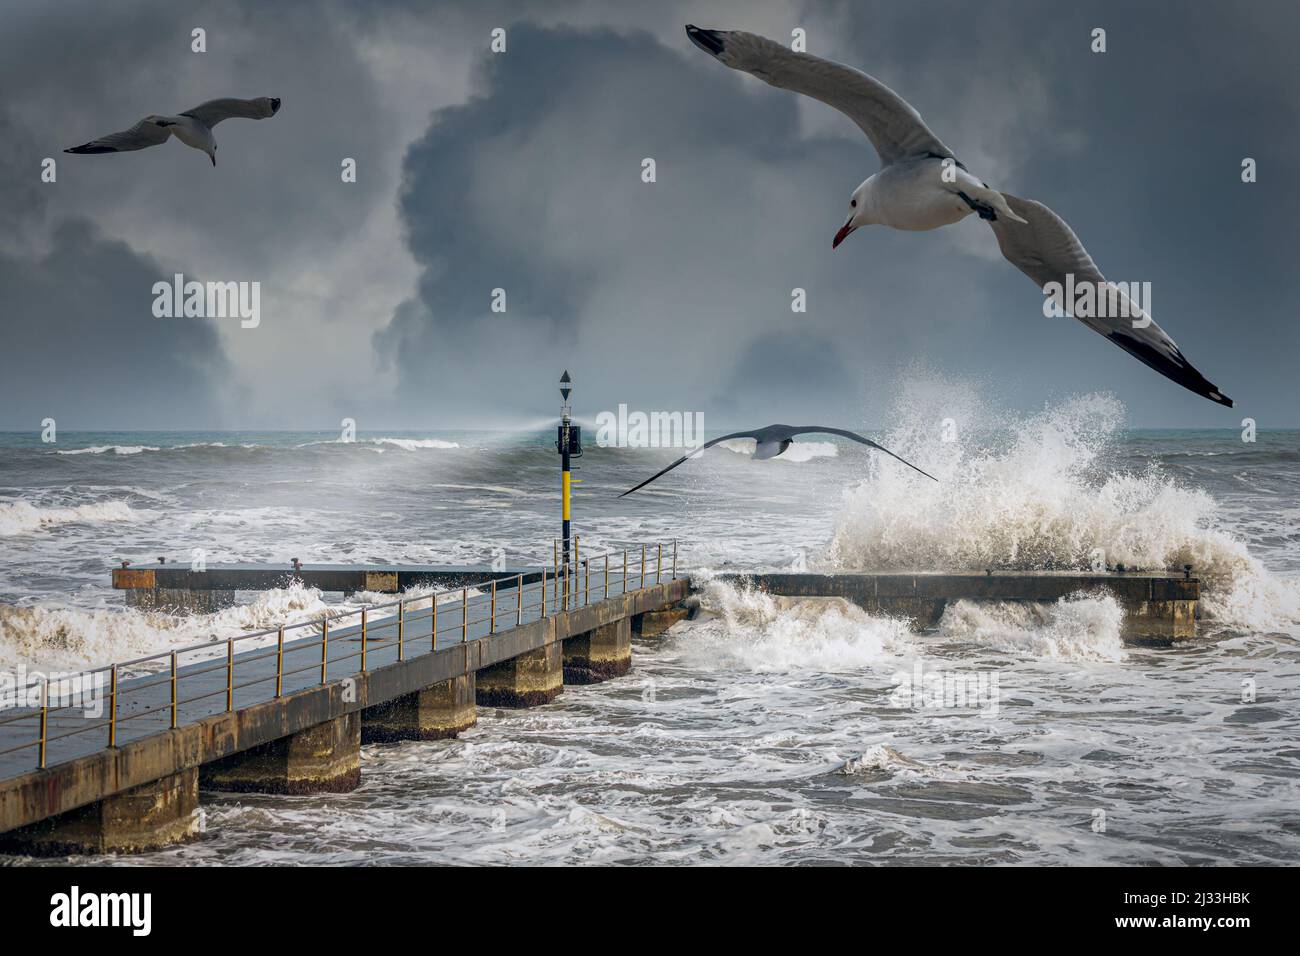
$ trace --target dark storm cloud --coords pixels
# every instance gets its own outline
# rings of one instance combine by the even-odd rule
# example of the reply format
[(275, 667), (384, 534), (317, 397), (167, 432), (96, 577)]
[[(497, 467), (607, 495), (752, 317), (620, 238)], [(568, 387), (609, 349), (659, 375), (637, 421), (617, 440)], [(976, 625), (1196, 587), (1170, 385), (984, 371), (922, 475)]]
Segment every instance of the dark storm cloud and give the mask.
[[(827, 274), (830, 230), (817, 243), (817, 265), (804, 237), (832, 223), (843, 198), (833, 195), (807, 204), (788, 191), (765, 204), (784, 176), (813, 181), (824, 168), (837, 169), (847, 183), (862, 148), (845, 140), (799, 140), (796, 102), (745, 88), (709, 60), (666, 48), (648, 35), (515, 26), (509, 29), (509, 53), (487, 58), (478, 95), (467, 104), (441, 111), (407, 156), (401, 206), (412, 252), (424, 269), (417, 299), (404, 304), (375, 343), (396, 365), (404, 398), (412, 402), (471, 400), (479, 408), (518, 402), (523, 382), (546, 396), (561, 364), (578, 373), (584, 406), (613, 407), (624, 401), (644, 407), (698, 408), (719, 396), (718, 375), (728, 377), (756, 336), (797, 328), (816, 336), (819, 318), (790, 312), (791, 290)], [(503, 316), (490, 311), (490, 292), (505, 289), (509, 311)], [(657, 183), (641, 182), (642, 159), (655, 159)], [(819, 367), (834, 372), (841, 362), (827, 350)], [(806, 371), (816, 376), (819, 358), (810, 351)]]
[(151, 285), (167, 272), (163, 266), (134, 252), (125, 243), (105, 238), (85, 219), (68, 219), (54, 230), (50, 251), (32, 258), (0, 254), (0, 284), (5, 296), (4, 347), (0, 351), (0, 376), (5, 388), (5, 424), (12, 428), (37, 431), (43, 418), (52, 416), (63, 430), (110, 429), (129, 421), (131, 428), (167, 428), (214, 421), (213, 398), (230, 372), (214, 329), (205, 319), (155, 319), (151, 313)]
[[(84, 3), (28, 5), (14, 11), (0, 42), (7, 109), (0, 117), (3, 239), (4, 313), (4, 411), (0, 427), (33, 428), (49, 414), (66, 427), (238, 427), (248, 409), (214, 319), (156, 319), (151, 313), (153, 283), (181, 272), (188, 278), (263, 283), (263, 309), (276, 290), (272, 274), (283, 262), (310, 264), (315, 253), (356, 229), (383, 184), (368, 150), (384, 120), (371, 79), (342, 20), (318, 5), (219, 2), (191, 6), (156, 2), (127, 5)], [(141, 152), (112, 156), (67, 156), (62, 148), (129, 126), (148, 112), (173, 113), (218, 96), (252, 96), (272, 92), (292, 107), (268, 123), (229, 122), (218, 128), (219, 166), (213, 170), (204, 155), (173, 142)], [(103, 215), (148, 231), (198, 228), (197, 254), (165, 261), (143, 254), (95, 223)], [(330, 202), (322, 202), (320, 183), (338, 183), (340, 157), (355, 157), (366, 174), (354, 188), (329, 190)], [(190, 30), (199, 25), (208, 31), (208, 53), (190, 52)], [(44, 157), (58, 160), (57, 183), (39, 181)], [(325, 306), (319, 321), (336, 318)]]
[[(1009, 404), (1029, 408), (1074, 392), (1110, 389), (1128, 404), (1132, 424), (1294, 424), (1300, 139), (1291, 48), (1299, 21), (1294, 4), (951, 2), (812, 3), (789, 18), (777, 5), (714, 4), (699, 12), (626, 3), (252, 2), (84, 2), (13, 4), (0, 34), (0, 217), (6, 366), (0, 427), (31, 427), (27, 392), (83, 397), (69, 413), (108, 417), (124, 376), (143, 395), (181, 388), (187, 399), (165, 405), (168, 423), (246, 425), (312, 426), (322, 408), (393, 426), (533, 418), (549, 408), (559, 368), (575, 372), (579, 413), (614, 407), (702, 410), (717, 418), (765, 400), (764, 418), (818, 402), (851, 425), (875, 425), (911, 361), (984, 383)], [(988, 227), (974, 220), (924, 235), (864, 228), (832, 255), (829, 244), (853, 188), (879, 165), (864, 137), (840, 114), (722, 67), (689, 44), (678, 20), (787, 36), (791, 26), (808, 27), (810, 49), (870, 71), (902, 93), (968, 165), (996, 186), (1046, 202), (1070, 221), (1108, 276), (1154, 283), (1154, 315), (1201, 369), (1239, 403), (1233, 412), (1194, 398), (1070, 320), (1043, 318), (1041, 293), (1000, 258)], [(68, 157), (57, 151), (157, 111), (180, 110), (215, 95), (281, 95), (286, 107), (271, 122), (223, 124), (218, 169), (177, 143), (121, 157)], [(149, 284), (176, 270), (201, 278), (264, 281), (264, 301), (295, 305), (299, 323), (283, 330), (270, 318), (254, 338), (222, 337), (196, 319), (167, 327), (148, 313)], [(394, 180), (395, 158), (425, 105), (407, 88), (463, 90), (463, 72), (424, 46), (480, 62), (470, 100), (435, 112)], [(60, 328), (61, 370), (30, 373), (9, 343), (34, 347), (32, 328)], [(283, 396), (314, 388), (317, 401), (241, 401), (235, 371), (259, 384), (274, 378)], [(364, 227), (399, 206), (407, 247), (371, 243)], [(320, 382), (357, 382), (373, 358), (387, 365), (363, 407), (348, 383), (324, 394)], [(337, 186), (340, 157), (357, 157), (364, 174), (354, 188)], [(42, 157), (60, 158), (58, 187), (38, 183)], [(488, 54), (487, 32), (508, 27), (509, 53)], [(189, 30), (208, 28), (209, 54), (188, 53)], [(1240, 183), (1241, 157), (1259, 160), (1260, 183)], [(1094, 26), (1107, 28), (1108, 53), (1087, 50)], [(363, 251), (401, 263), (369, 274)], [(656, 159), (658, 183), (640, 182), (642, 158)], [(808, 312), (790, 311), (791, 289), (806, 289)], [(509, 312), (490, 311), (492, 289), (505, 288)], [(145, 353), (154, 334), (169, 361), (156, 365)], [(398, 309), (412, 271), (406, 252), (419, 269), (419, 283)], [(183, 382), (170, 374), (187, 360), (195, 371)], [(112, 423), (146, 425), (135, 410)]]
[[(471, 395), (487, 404), (549, 382), (556, 362), (578, 361), (607, 406), (623, 398), (670, 407), (679, 396), (721, 411), (756, 341), (781, 331), (837, 342), (836, 360), (806, 362), (810, 386), (843, 363), (865, 379), (867, 417), (891, 390), (890, 374), (913, 357), (986, 383), (1012, 403), (1032, 406), (1077, 391), (1112, 389), (1128, 403), (1133, 423), (1234, 423), (1244, 414), (1293, 423), (1295, 330), (1296, 158), (1295, 88), (1281, 27), (1297, 25), (1294, 11), (1278, 3), (1244, 12), (1180, 6), (991, 4), (974, 16), (966, 3), (811, 5), (809, 19), (835, 28), (810, 37), (813, 48), (874, 72), (916, 103), (933, 127), (974, 169), (1004, 188), (1044, 200), (1070, 221), (1111, 278), (1153, 282), (1155, 314), (1201, 368), (1238, 400), (1238, 412), (1209, 408), (1072, 321), (1043, 318), (1041, 293), (1001, 259), (987, 227), (975, 220), (929, 235), (864, 229), (832, 258), (827, 247), (850, 190), (879, 163), (849, 122), (826, 110), (817, 129), (845, 126), (845, 138), (803, 137), (793, 97), (726, 70), (686, 45), (672, 51), (647, 37), (512, 28), (509, 55), (488, 58), (479, 98), (439, 115), (407, 158), (403, 208), (414, 254), (425, 270), (418, 297), (402, 308), (376, 344), (396, 365), (408, 399)], [(631, 178), (640, 153), (657, 157), (660, 183), (638, 191)], [(487, 309), (489, 289), (506, 287), (515, 321), (494, 318)], [(1268, 173), (1259, 185), (1240, 183), (1240, 160), (1251, 154)], [(808, 288), (809, 315), (788, 314), (789, 289)], [(1108, 29), (1108, 53), (1088, 50), (1093, 26)], [(669, 335), (678, 355), (656, 345)]]

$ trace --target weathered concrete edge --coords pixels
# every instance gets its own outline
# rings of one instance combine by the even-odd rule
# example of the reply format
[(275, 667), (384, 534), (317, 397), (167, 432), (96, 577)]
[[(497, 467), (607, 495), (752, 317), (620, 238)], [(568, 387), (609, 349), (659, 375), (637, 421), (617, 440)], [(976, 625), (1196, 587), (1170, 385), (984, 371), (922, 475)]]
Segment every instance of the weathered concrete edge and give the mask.
[(1137, 574), (997, 572), (990, 575), (968, 572), (927, 574), (852, 572), (824, 574), (797, 572), (759, 572), (718, 575), (724, 581), (749, 585), (778, 596), (903, 597), (989, 600), (1052, 600), (1065, 594), (1095, 588), (1107, 588), (1123, 599), (1149, 601), (1198, 600), (1200, 595), (1199, 579), (1159, 574)]
[[(0, 781), (0, 832), (31, 824), (164, 777), (290, 735), (316, 725), (465, 674), (624, 617), (634, 616), (683, 599), (689, 591), (689, 581), (683, 577), (605, 600), (468, 642), (418, 656), (230, 712), (219, 714), (50, 767)], [(354, 700), (344, 700), (345, 681), (355, 681)]]

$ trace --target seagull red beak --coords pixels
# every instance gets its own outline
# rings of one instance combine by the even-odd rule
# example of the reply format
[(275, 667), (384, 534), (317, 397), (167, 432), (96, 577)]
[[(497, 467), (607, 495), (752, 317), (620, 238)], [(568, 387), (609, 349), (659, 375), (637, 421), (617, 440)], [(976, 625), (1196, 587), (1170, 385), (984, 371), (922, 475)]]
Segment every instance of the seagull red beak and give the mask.
[(850, 223), (852, 222), (846, 222), (839, 230), (834, 237), (832, 247), (834, 249), (857, 228)]

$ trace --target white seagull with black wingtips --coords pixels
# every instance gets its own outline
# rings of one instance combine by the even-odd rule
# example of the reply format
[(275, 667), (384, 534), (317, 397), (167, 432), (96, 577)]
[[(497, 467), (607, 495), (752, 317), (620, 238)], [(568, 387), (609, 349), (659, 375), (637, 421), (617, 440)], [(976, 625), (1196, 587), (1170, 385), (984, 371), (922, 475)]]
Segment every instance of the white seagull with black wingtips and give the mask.
[[(929, 230), (960, 221), (973, 212), (990, 223), (1004, 257), (1041, 287), (1053, 282), (1067, 288), (1067, 275), (1072, 275), (1075, 289), (1090, 283), (1097, 299), (1108, 297), (1108, 316), (1074, 316), (1164, 376), (1198, 394), (1229, 408), (1234, 404), (1187, 361), (1173, 340), (1124, 291), (1106, 280), (1069, 226), (1044, 204), (1000, 192), (970, 173), (932, 132), (912, 106), (881, 82), (855, 69), (807, 54), (795, 52), (772, 40), (747, 32), (708, 30), (689, 25), (685, 28), (692, 42), (730, 68), (751, 73), (771, 85), (812, 97), (846, 114), (869, 137), (882, 162), (882, 169), (859, 185), (852, 195), (848, 219), (834, 236), (833, 249), (860, 226), (878, 224), (905, 230)], [(1063, 307), (1068, 314), (1076, 314), (1068, 301)]]
[(282, 105), (279, 97), (260, 97), (253, 99), (223, 98), (209, 101), (177, 115), (171, 116), (153, 114), (144, 118), (128, 130), (104, 136), (63, 152), (78, 154), (99, 154), (139, 150), (164, 143), (174, 134), (185, 145), (206, 152), (215, 168), (216, 141), (212, 130), (218, 123), (231, 118), (264, 119), (276, 114)]

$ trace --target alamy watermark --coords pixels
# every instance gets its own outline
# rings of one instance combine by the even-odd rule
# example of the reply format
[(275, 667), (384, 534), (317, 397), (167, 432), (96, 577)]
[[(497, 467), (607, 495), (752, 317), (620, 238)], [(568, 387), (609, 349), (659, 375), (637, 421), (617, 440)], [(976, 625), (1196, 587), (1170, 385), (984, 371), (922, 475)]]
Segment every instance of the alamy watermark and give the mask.
[(105, 675), (102, 671), (92, 672), (51, 672), (29, 671), (25, 665), (19, 665), (16, 670), (0, 671), (0, 710), (20, 708), (39, 709), (43, 706), (51, 708), (80, 708), (86, 718), (98, 718), (104, 714), (105, 686)]
[(1151, 324), (1152, 293), (1150, 282), (1095, 282), (1087, 279), (1076, 281), (1073, 273), (1067, 273), (1064, 283), (1053, 281), (1044, 284), (1042, 290), (1045, 296), (1043, 311), (1045, 317), (1062, 317), (1068, 315), (1078, 318), (1131, 318), (1133, 328), (1145, 328)]
[(997, 671), (949, 671), (939, 670), (924, 672), (922, 662), (916, 661), (911, 672), (897, 672), (893, 679), (898, 682), (889, 699), (891, 706), (907, 709), (937, 709), (974, 708), (979, 710), (981, 716), (997, 717), (1000, 696), (999, 677)]
[(158, 318), (239, 318), (242, 329), (257, 328), (260, 324), (260, 281), (200, 282), (196, 280), (186, 281), (183, 273), (176, 273), (171, 282), (160, 281), (153, 284), (153, 315)]
[(597, 431), (596, 442), (601, 447), (639, 448), (677, 448), (690, 449), (699, 448), (704, 442), (703, 412), (662, 411), (646, 412), (628, 409), (627, 404), (619, 404), (617, 412), (603, 411), (596, 416)]

